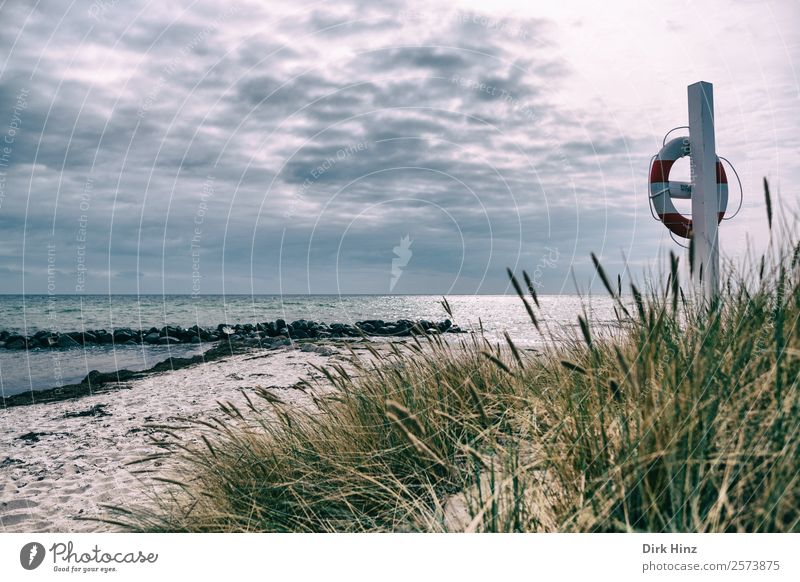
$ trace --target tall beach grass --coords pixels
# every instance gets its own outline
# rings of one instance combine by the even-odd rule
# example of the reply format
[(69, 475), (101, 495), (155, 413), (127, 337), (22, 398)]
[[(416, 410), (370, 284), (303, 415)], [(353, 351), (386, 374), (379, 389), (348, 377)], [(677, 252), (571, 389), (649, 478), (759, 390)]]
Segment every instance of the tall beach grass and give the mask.
[[(800, 365), (800, 245), (773, 245), (748, 274), (728, 272), (717, 304), (693, 303), (680, 278), (679, 258), (673, 256), (666, 283), (624, 291), (595, 258), (596, 271), (616, 304), (614, 332), (598, 328), (587, 314), (580, 317), (577, 337), (565, 343), (552, 341), (537, 355), (517, 348), (509, 338), (504, 345), (494, 345), (478, 334), (458, 343), (424, 335), (403, 346), (384, 346), (371, 357), (354, 359), (353, 365), (322, 370), (330, 389), (310, 409), (294, 410), (266, 390), (253, 397), (247, 411), (223, 404), (220, 421), (206, 422), (203, 443), (179, 449), (186, 477), (174, 481), (174, 491), (148, 511), (114, 508), (109, 519), (133, 529), (153, 531), (523, 531), (771, 532), (800, 531), (800, 398), (797, 391)], [(540, 325), (538, 299), (528, 277), (510, 276), (531, 318), (531, 333), (549, 335)]]

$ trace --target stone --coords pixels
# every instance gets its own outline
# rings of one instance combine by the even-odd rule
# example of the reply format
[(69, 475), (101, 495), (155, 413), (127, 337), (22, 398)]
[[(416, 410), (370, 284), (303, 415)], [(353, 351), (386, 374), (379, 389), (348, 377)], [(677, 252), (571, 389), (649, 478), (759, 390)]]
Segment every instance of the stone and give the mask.
[(161, 345), (166, 345), (177, 344), (181, 341), (177, 338), (169, 336), (163, 336), (158, 339), (158, 344)]
[(8, 349), (25, 349), (27, 346), (27, 339), (23, 336), (16, 334), (11, 335), (7, 338), (5, 347)]
[(38, 340), (39, 345), (44, 348), (48, 348), (55, 347), (59, 345), (59, 340), (58, 335), (54, 334), (50, 335), (40, 336), (39, 335)]
[(135, 334), (133, 330), (129, 328), (117, 328), (113, 333), (114, 341), (118, 343), (123, 343), (128, 340), (134, 338)]
[(160, 336), (157, 330), (154, 332), (148, 333), (144, 338), (144, 342), (151, 344), (155, 344), (159, 342)]
[(121, 344), (133, 339), (133, 335), (132, 334), (124, 333), (117, 333), (113, 336), (115, 344), (116, 343), (120, 343)]
[(299, 350), (303, 352), (308, 352), (317, 353), (321, 355), (328, 356), (333, 355), (334, 351), (330, 348), (326, 346), (312, 344), (310, 343), (305, 343)]
[(97, 330), (95, 333), (96, 343), (103, 344), (112, 343), (113, 337), (111, 334), (104, 330)]
[(63, 334), (58, 337), (57, 343), (59, 347), (64, 348), (70, 348), (81, 347), (81, 344), (68, 335)]

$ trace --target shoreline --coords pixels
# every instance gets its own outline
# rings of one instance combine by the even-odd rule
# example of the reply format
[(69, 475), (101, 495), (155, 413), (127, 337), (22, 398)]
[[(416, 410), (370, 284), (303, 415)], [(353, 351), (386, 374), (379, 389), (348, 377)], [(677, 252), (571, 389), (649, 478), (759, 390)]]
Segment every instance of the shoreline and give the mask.
[(198, 327), (165, 326), (161, 329), (133, 330), (129, 328), (119, 328), (109, 332), (102, 330), (62, 333), (39, 332), (29, 337), (10, 334), (6, 331), (0, 331), (0, 348), (10, 351), (76, 349), (86, 345), (105, 345), (112, 348), (117, 345), (162, 345), (185, 344), (200, 345), (207, 343), (213, 346), (199, 354), (188, 357), (171, 356), (144, 370), (119, 369), (107, 372), (92, 369), (80, 382), (27, 391), (7, 396), (0, 396), (0, 404), (4, 408), (50, 402), (56, 402), (121, 389), (125, 383), (162, 371), (176, 370), (238, 353), (249, 348), (274, 349), (284, 346), (317, 341), (344, 341), (374, 337), (393, 338), (436, 333), (465, 333), (448, 319), (440, 322), (401, 320), (396, 321), (370, 320), (358, 321), (353, 325), (338, 323), (329, 324), (302, 319), (288, 323), (281, 319), (275, 321), (255, 324), (219, 324), (215, 330)]
[(0, 500), (0, 531), (52, 531), (63, 532), (116, 531), (120, 528), (96, 519), (109, 516), (102, 506), (148, 506), (164, 484), (150, 478), (152, 472), (160, 476), (179, 474), (169, 456), (149, 459), (162, 448), (168, 448), (175, 438), (189, 443), (200, 441), (200, 431), (182, 431), (178, 438), (168, 429), (186, 419), (208, 419), (217, 413), (221, 402), (243, 407), (263, 389), (295, 407), (312, 406), (315, 392), (326, 389), (317, 368), (333, 360), (345, 365), (352, 350), (367, 350), (366, 345), (326, 341), (323, 345), (318, 342), (277, 346), (273, 349), (259, 349), (246, 346), (215, 348), (195, 358), (199, 360), (170, 369), (163, 361), (147, 371), (138, 372), (122, 383), (115, 379), (88, 394), (59, 394), (59, 398), (19, 404), (0, 410)]
[(117, 390), (125, 389), (125, 383), (152, 375), (161, 372), (174, 371), (211, 361), (241, 352), (242, 348), (237, 349), (229, 344), (223, 344), (210, 348), (201, 354), (186, 358), (178, 357), (169, 357), (144, 370), (133, 371), (126, 369), (121, 369), (114, 372), (101, 372), (93, 369), (81, 382), (37, 390), (28, 391), (0, 398), (0, 404), (5, 408), (53, 403), (111, 392)]

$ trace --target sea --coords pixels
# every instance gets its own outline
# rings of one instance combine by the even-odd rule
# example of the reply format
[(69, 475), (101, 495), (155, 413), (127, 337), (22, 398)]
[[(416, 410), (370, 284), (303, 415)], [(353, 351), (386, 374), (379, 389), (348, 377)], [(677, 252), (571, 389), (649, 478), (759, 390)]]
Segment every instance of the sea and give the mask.
[[(299, 319), (330, 323), (352, 323), (367, 319), (394, 321), (400, 319), (441, 321), (450, 317), (444, 309), (441, 296), (422, 295), (56, 295), (0, 295), (0, 329), (29, 336), (40, 330), (64, 332), (130, 327), (137, 330), (173, 325), (215, 328), (218, 324), (255, 323), (283, 319), (289, 322)], [(0, 393), (6, 396), (32, 390), (40, 390), (78, 382), (92, 370), (111, 372), (121, 369), (144, 370), (169, 357), (187, 357), (204, 352), (209, 345), (184, 345), (156, 346), (144, 344), (135, 346), (99, 345), (68, 349), (35, 348), (25, 351), (0, 349)], [(503, 341), (505, 331), (518, 346), (529, 347), (541, 345), (544, 340), (535, 330), (521, 301), (516, 295), (458, 295), (446, 297), (453, 315), (453, 323), (470, 332), (483, 332), (490, 341)], [(606, 297), (582, 297), (575, 295), (542, 295), (537, 310), (541, 324), (559, 337), (570, 337), (576, 328), (578, 315), (585, 311), (597, 326), (612, 325), (615, 318), (611, 301)]]

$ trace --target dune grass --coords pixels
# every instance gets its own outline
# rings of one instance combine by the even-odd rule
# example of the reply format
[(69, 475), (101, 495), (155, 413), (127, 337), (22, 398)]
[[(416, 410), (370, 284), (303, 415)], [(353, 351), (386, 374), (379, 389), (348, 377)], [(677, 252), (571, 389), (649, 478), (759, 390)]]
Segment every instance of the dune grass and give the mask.
[[(800, 531), (800, 453), (798, 377), (800, 370), (800, 246), (772, 249), (749, 277), (729, 273), (717, 305), (689, 303), (679, 278), (678, 258), (673, 257), (667, 283), (641, 292), (635, 285), (623, 297), (596, 260), (596, 269), (616, 304), (616, 330), (598, 329), (585, 314), (580, 319), (578, 338), (568, 342), (554, 342), (535, 356), (512, 345), (494, 345), (478, 335), (457, 343), (425, 336), (370, 358), (357, 359), (350, 369), (337, 366), (323, 371), (335, 389), (318, 398), (312, 410), (293, 410), (265, 390), (246, 412), (224, 405), (224, 421), (209, 424), (215, 434), (200, 445), (181, 449), (188, 477), (152, 512), (118, 510), (113, 519), (133, 529), (153, 531), (530, 531), (765, 532)], [(531, 333), (539, 333), (538, 299), (526, 276), (521, 282), (511, 277), (531, 317)]]

